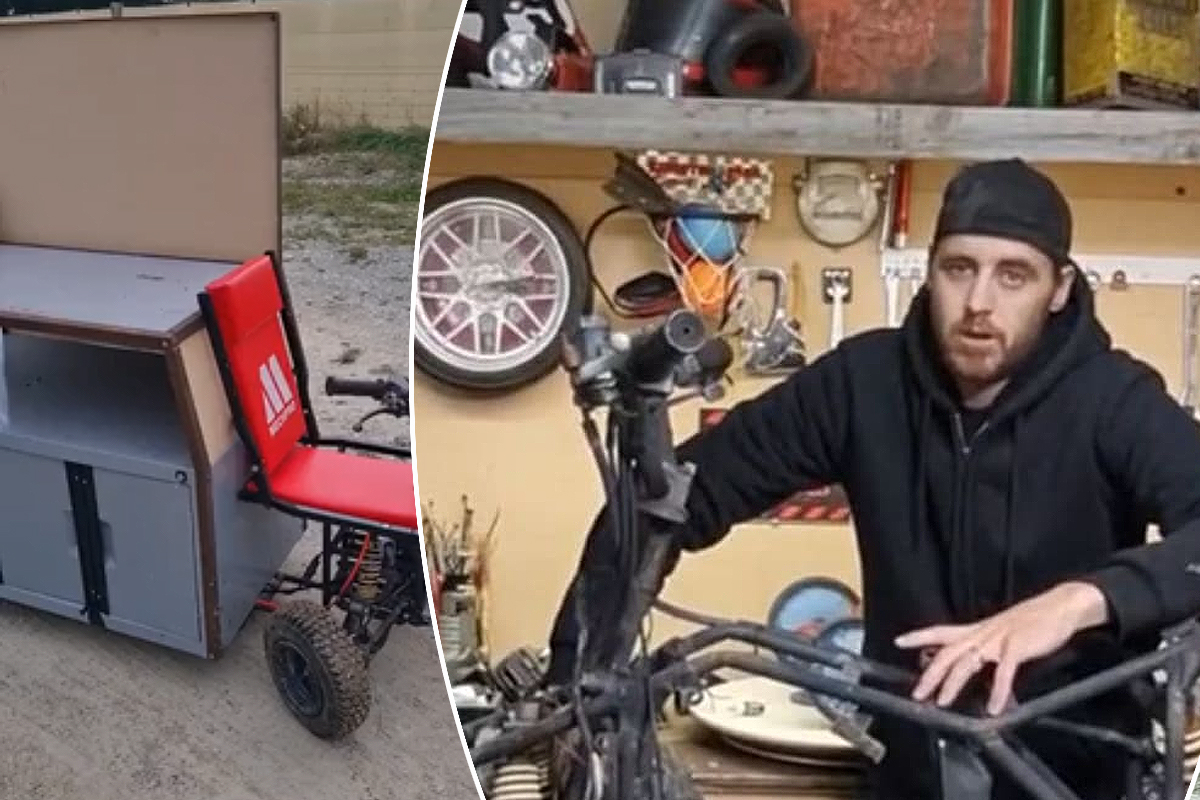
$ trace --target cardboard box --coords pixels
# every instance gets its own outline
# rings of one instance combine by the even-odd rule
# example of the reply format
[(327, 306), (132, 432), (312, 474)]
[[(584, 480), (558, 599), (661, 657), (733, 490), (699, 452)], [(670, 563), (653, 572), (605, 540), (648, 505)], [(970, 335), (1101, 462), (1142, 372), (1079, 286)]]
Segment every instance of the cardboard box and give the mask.
[(1143, 108), (1200, 108), (1200, 0), (1064, 0), (1063, 41), (1063, 104), (1078, 106)]

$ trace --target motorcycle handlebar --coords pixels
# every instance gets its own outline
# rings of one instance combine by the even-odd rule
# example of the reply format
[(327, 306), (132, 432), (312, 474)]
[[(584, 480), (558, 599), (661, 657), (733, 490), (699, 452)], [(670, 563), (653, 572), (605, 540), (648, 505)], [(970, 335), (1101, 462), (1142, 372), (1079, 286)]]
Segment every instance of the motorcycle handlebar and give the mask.
[(360, 379), (347, 379), (330, 376), (326, 379), (325, 389), (327, 394), (331, 396), (346, 396), (365, 397), (381, 401), (391, 388), (390, 382), (383, 379), (368, 380)]
[(707, 341), (703, 322), (697, 314), (688, 310), (677, 310), (668, 317), (663, 324), (650, 333), (639, 336), (632, 341), (627, 355), (625, 369), (630, 378), (639, 383), (650, 384), (659, 383), (669, 378), (683, 359), (701, 350)]
[(725, 339), (713, 338), (708, 340), (693, 354), (683, 360), (676, 371), (675, 378), (676, 385), (682, 387), (701, 385), (718, 380), (726, 373), (733, 361), (734, 356), (732, 348)]

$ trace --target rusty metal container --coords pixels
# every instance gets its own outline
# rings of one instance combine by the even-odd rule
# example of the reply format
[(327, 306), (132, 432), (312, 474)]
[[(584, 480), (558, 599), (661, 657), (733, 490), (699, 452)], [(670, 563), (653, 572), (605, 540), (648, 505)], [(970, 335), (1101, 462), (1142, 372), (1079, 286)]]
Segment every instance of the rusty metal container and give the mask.
[(794, 26), (816, 47), (816, 73), (810, 99), (977, 105), (1006, 105), (1009, 101), (1012, 72), (1013, 34), (1013, 0), (790, 0), (790, 13)]

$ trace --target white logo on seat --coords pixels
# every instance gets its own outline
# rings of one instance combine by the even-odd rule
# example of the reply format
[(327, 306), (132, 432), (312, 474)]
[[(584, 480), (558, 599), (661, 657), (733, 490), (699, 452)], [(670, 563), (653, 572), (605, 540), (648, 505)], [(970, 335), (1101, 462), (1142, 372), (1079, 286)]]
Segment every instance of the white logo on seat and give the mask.
[(285, 422), (296, 410), (295, 398), (284, 376), (276, 355), (272, 354), (267, 361), (259, 367), (260, 382), (262, 387), (264, 407), (271, 436), (276, 435)]

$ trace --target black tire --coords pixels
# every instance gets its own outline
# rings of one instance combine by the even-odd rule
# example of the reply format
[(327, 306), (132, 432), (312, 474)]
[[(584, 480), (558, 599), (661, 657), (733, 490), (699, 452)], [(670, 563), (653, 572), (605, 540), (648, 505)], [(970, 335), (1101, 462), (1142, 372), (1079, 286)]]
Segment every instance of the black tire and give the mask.
[[(709, 83), (716, 95), (734, 98), (787, 99), (799, 97), (807, 91), (814, 73), (815, 55), (812, 47), (796, 32), (789, 17), (769, 11), (758, 11), (741, 18), (712, 42), (705, 56), (705, 72)], [(759, 47), (770, 48), (778, 54), (779, 62), (777, 77), (773, 82), (762, 86), (748, 87), (738, 85), (734, 79), (734, 69), (750, 51)]]
[(371, 708), (371, 691), (366, 659), (363, 652), (342, 629), (322, 605), (309, 601), (293, 601), (279, 607), (268, 619), (263, 637), (268, 666), (275, 686), (288, 710), (314, 735), (323, 739), (341, 739), (353, 732), (366, 720)]
[[(590, 273), (582, 240), (574, 225), (558, 206), (540, 192), (510, 180), (487, 177), (461, 178), (427, 192), (423, 210), (424, 220), (451, 203), (485, 202), (498, 200), (515, 207), (544, 225), (561, 251), (566, 275), (565, 314), (553, 334), (538, 350), (511, 367), (502, 369), (465, 369), (439, 358), (420, 340), (424, 332), (419, 308), (414, 308), (413, 339), (415, 365), (428, 375), (449, 385), (476, 391), (504, 391), (514, 389), (543, 377), (558, 365), (560, 357), (560, 333), (573, 325), (591, 306)], [(417, 251), (414, 269), (414, 305), (419, 302), (422, 249), (428, 231), (423, 222), (422, 239)]]

